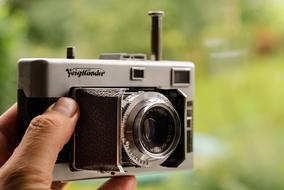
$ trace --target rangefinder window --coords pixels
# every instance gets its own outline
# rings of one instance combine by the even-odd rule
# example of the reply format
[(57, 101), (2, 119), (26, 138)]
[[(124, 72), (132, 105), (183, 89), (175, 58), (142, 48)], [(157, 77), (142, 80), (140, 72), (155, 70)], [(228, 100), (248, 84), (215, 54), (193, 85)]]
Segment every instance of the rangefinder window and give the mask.
[(134, 80), (143, 80), (144, 76), (144, 68), (140, 67), (132, 67), (131, 70), (131, 79)]

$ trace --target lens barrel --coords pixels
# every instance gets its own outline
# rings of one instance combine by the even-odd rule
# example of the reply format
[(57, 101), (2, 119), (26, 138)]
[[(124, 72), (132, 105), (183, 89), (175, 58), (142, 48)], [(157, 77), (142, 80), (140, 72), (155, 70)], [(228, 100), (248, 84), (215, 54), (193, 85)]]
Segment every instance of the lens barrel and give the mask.
[(159, 165), (167, 159), (177, 146), (181, 135), (181, 127), (179, 117), (169, 100), (163, 95), (157, 92), (137, 92), (127, 97), (124, 101), (124, 108), (122, 134), (122, 144), (127, 155), (133, 163), (142, 167), (149, 167)]

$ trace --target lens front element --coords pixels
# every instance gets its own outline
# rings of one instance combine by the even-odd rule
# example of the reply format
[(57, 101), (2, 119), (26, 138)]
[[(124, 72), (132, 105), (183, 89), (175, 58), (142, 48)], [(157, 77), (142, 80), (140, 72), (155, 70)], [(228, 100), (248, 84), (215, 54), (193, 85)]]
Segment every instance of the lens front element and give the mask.
[[(170, 111), (160, 105), (155, 106), (150, 108), (144, 113), (139, 113), (137, 119), (140, 124), (138, 127), (138, 134), (133, 134), (138, 136), (137, 140), (140, 141), (135, 143), (139, 144), (140, 143), (146, 150), (153, 154), (161, 154), (168, 150), (174, 140), (176, 131), (175, 124), (173, 116)], [(143, 114), (141, 121), (139, 120), (139, 116)]]

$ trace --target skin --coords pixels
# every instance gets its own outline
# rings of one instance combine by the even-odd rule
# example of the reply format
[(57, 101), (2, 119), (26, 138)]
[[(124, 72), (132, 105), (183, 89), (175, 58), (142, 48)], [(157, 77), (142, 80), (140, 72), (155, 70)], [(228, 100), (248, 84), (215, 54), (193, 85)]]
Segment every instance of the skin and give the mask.
[[(60, 182), (52, 183), (52, 173), (58, 154), (63, 147), (69, 140), (73, 132), (80, 114), (77, 103), (73, 99), (67, 98), (60, 98), (57, 102), (49, 107), (42, 115), (38, 116), (32, 120), (18, 147), (15, 140), (17, 131), (17, 104), (14, 105), (2, 115), (0, 117), (0, 189), (11, 190), (17, 189), (20, 190), (58, 190), (63, 189), (65, 184)], [(136, 179), (132, 176), (127, 176), (125, 177), (120, 177), (112, 178), (105, 183), (99, 190), (133, 190), (136, 186)]]

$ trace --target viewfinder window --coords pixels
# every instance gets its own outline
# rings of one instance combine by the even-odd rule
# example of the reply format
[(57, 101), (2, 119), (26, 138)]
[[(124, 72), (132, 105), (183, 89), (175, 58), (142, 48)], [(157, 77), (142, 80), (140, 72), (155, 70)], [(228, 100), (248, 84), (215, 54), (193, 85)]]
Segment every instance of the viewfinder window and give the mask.
[(175, 86), (185, 86), (190, 84), (190, 69), (188, 68), (174, 68), (172, 71), (172, 85)]

